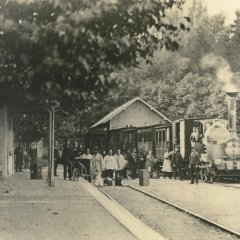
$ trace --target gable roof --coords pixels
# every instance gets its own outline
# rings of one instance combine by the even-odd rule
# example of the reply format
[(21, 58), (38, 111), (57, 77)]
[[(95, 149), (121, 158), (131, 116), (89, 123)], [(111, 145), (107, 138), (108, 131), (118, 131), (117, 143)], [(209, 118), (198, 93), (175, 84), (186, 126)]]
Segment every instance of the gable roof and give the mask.
[(134, 102), (139, 101), (141, 102), (153, 111), (160, 116), (165, 120), (169, 122), (171, 122), (171, 120), (169, 119), (154, 108), (143, 100), (141, 98), (137, 97), (127, 102), (119, 107), (115, 109), (100, 120), (90, 127), (91, 128), (93, 128), (97, 126), (105, 123), (109, 121), (113, 118), (119, 114), (123, 111), (127, 109), (126, 108), (133, 104)]

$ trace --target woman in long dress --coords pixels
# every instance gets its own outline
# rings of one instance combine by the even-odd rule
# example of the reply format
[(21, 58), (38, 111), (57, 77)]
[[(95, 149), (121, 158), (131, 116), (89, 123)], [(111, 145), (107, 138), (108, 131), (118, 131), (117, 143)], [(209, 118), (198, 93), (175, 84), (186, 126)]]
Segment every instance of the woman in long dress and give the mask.
[(103, 158), (101, 154), (99, 152), (97, 147), (95, 147), (93, 156), (91, 160), (94, 167), (95, 172), (94, 175), (94, 180), (95, 178), (94, 185), (97, 186), (103, 186), (102, 172), (104, 167)]
[(172, 171), (173, 173), (172, 167), (172, 163), (170, 157), (169, 149), (167, 149), (167, 150), (164, 154), (164, 159), (163, 166), (162, 170), (164, 174), (164, 178), (166, 178), (166, 176), (168, 176), (170, 180), (172, 177)]

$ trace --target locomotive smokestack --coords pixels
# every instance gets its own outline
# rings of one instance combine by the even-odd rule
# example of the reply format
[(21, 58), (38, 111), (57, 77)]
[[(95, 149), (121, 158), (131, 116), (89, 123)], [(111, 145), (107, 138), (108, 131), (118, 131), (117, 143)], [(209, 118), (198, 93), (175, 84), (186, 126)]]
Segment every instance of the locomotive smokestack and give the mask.
[(228, 98), (228, 118), (229, 130), (230, 138), (237, 138), (236, 118), (236, 98), (238, 94), (238, 92), (227, 92)]

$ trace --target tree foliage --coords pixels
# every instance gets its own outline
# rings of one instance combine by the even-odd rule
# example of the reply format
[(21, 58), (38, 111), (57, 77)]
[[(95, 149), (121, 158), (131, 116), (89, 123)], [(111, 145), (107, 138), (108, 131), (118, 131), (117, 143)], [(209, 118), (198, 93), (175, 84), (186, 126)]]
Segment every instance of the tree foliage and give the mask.
[[(0, 52), (1, 56), (0, 65), (1, 76), (0, 81), (0, 87), (5, 90), (0, 92), (0, 103), (20, 102), (30, 102), (34, 104), (59, 105), (66, 110), (85, 109), (109, 88), (118, 85), (108, 74), (123, 66), (138, 65), (138, 57), (145, 57), (152, 54), (154, 50), (158, 46), (174, 50), (178, 48), (177, 35), (180, 30), (179, 26), (173, 26), (167, 19), (165, 11), (170, 8), (181, 5), (181, 0), (170, 0), (166, 1), (154, 0), (139, 1), (135, 0), (114, 0), (110, 1), (104, 0), (44, 0), (40, 1), (16, 0), (2, 0), (0, 6), (0, 23), (1, 27), (0, 44)], [(153, 33), (153, 29), (161, 32), (161, 39)]]
[[(123, 86), (115, 89), (115, 97), (110, 95), (101, 102), (101, 106), (109, 106), (109, 111), (105, 109), (101, 111), (102, 108), (97, 108), (96, 112), (102, 117), (114, 108), (136, 96), (141, 97), (168, 117), (173, 120), (185, 117), (194, 117), (198, 116), (207, 117), (226, 117), (227, 112), (226, 93), (222, 90), (216, 74), (217, 69), (203, 69), (200, 63), (202, 58), (210, 53), (223, 58), (228, 62), (233, 72), (234, 79), (233, 80), (236, 85), (240, 86), (239, 70), (240, 30), (239, 18), (240, 14), (236, 13), (236, 19), (233, 25), (227, 27), (223, 15), (209, 16), (200, 1), (195, 1), (195, 3), (190, 11), (191, 24), (190, 31), (186, 32), (180, 43), (180, 49), (176, 52), (170, 52), (162, 49), (155, 51), (153, 58), (149, 59), (152, 64), (147, 64), (144, 62), (137, 68), (126, 69), (117, 73), (119, 81), (123, 82)], [(95, 123), (100, 117), (91, 120)]]

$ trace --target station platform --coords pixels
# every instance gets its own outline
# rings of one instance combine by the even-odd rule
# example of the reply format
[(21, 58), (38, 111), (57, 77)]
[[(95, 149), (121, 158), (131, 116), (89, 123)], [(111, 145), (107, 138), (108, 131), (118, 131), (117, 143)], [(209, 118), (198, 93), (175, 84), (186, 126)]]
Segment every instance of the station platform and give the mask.
[(11, 177), (4, 183), (0, 183), (0, 210), (1, 214), (0, 223), (0, 239), (9, 240), (23, 240), (27, 239), (38, 240), (50, 240), (55, 239), (60, 240), (91, 239), (102, 240), (115, 239), (123, 240), (128, 239), (133, 240), (137, 238), (114, 218), (84, 187), (80, 187), (79, 182), (63, 180), (61, 171), (59, 172), (60, 176), (55, 178), (55, 187), (49, 188), (46, 181), (47, 170), (43, 168), (43, 179), (30, 180), (30, 171), (20, 172)]

